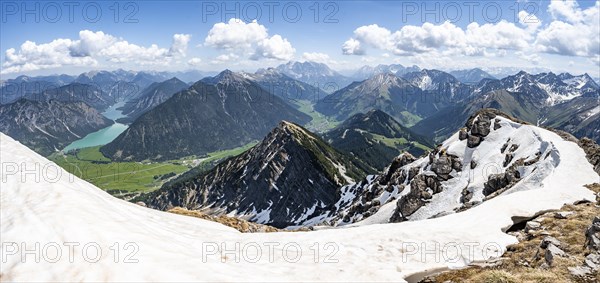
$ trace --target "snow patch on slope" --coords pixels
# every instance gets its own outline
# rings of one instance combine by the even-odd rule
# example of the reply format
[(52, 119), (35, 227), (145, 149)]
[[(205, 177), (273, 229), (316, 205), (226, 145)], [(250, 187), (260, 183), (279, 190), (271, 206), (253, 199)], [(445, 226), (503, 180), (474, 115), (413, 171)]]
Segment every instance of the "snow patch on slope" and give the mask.
[[(598, 181), (598, 176), (587, 162), (583, 151), (574, 143), (563, 141), (556, 134), (539, 129), (541, 140), (550, 141), (560, 153), (560, 162), (549, 177), (544, 178), (542, 190), (524, 190), (497, 197), (467, 211), (439, 218), (393, 224), (368, 225), (343, 229), (331, 229), (307, 232), (242, 234), (233, 229), (209, 221), (152, 210), (113, 197), (89, 183), (67, 173), (56, 165), (50, 167), (51, 176), (62, 175), (59, 180), (43, 178), (36, 183), (29, 174), (24, 181), (19, 167), (2, 166), (2, 186), (0, 190), (0, 235), (4, 243), (16, 242), (33, 248), (35, 244), (74, 242), (82, 244), (74, 248), (75, 260), (71, 263), (65, 253), (56, 263), (28, 261), (22, 262), (20, 254), (7, 256), (7, 262), (0, 265), (3, 280), (10, 281), (206, 281), (332, 281), (364, 282), (369, 281), (398, 281), (414, 274), (452, 267), (459, 267), (492, 255), (499, 256), (507, 245), (516, 243), (516, 239), (500, 231), (512, 224), (511, 218), (515, 216), (525, 217), (583, 199), (594, 200), (594, 194), (582, 185)], [(28, 169), (35, 164), (54, 164), (5, 135), (0, 133), (0, 154), (4, 164), (26, 164)], [(453, 258), (445, 259), (437, 254), (414, 252), (406, 247), (425, 247), (429, 250), (449, 244), (464, 244), (477, 243), (473, 248), (463, 252), (458, 265)], [(116, 243), (124, 244), (130, 242), (135, 243), (140, 249), (132, 256), (140, 262), (133, 264), (114, 261), (114, 256), (108, 249)], [(256, 258), (255, 250), (250, 247), (248, 256), (236, 261), (236, 253), (225, 256), (220, 252), (208, 253), (207, 246), (235, 249), (236, 243), (243, 247), (250, 244), (265, 247), (255, 263), (248, 261)], [(86, 262), (79, 256), (85, 243), (96, 243), (105, 251), (95, 263)], [(282, 251), (284, 245), (293, 243), (303, 251), (297, 262), (291, 262)], [(311, 248), (318, 244), (322, 250), (330, 242), (337, 250), (313, 254)], [(268, 244), (276, 243), (272, 259), (268, 255)], [(483, 248), (491, 242), (498, 251), (491, 252)]]

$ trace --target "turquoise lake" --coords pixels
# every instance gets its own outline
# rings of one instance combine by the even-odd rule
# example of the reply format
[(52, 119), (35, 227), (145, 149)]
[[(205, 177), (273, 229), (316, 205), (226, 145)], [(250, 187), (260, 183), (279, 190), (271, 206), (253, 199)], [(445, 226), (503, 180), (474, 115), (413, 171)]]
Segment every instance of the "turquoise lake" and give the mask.
[[(112, 125), (87, 135), (81, 139), (77, 140), (73, 142), (63, 149), (63, 152), (67, 152), (71, 150), (78, 149), (95, 146), (104, 145), (111, 142), (120, 134), (125, 131), (128, 127), (127, 125), (119, 123), (115, 123)], [(124, 105), (124, 102), (119, 102), (114, 105), (110, 107), (104, 112), (102, 114), (106, 117), (114, 121), (115, 120), (122, 117), (126, 116), (116, 109)]]

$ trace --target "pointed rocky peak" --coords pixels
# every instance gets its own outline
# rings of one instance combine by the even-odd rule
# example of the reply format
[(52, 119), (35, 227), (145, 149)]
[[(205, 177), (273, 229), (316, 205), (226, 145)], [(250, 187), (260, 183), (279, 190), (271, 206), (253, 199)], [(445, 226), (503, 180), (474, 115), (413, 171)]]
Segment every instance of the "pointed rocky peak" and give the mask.
[(165, 81), (164, 82), (164, 83), (173, 84), (184, 84), (186, 83), (182, 81), (176, 77), (173, 77)]
[(530, 74), (523, 70), (519, 71), (515, 76), (520, 76), (518, 77), (526, 76), (530, 75)]
[(205, 83), (214, 85), (221, 84), (227, 85), (232, 84), (243, 84), (248, 82), (248, 76), (242, 73), (234, 72), (226, 68), (225, 70), (213, 77), (208, 77), (201, 80)]
[(164, 209), (174, 206), (182, 206), (200, 208), (204, 207), (248, 217), (255, 222), (281, 227), (296, 225), (313, 214), (334, 205), (339, 197), (339, 187), (351, 183), (364, 177), (365, 173), (356, 167), (349, 158), (338, 152), (315, 135), (296, 124), (286, 121), (281, 121), (264, 139), (248, 151), (221, 163), (211, 170), (194, 177), (188, 181), (173, 184), (153, 194), (147, 202), (152, 207)]
[(220, 80), (230, 79), (234, 79), (238, 77), (238, 75), (234, 72), (228, 69), (226, 69), (220, 73), (216, 76), (214, 77)]
[(268, 136), (270, 136), (278, 140), (285, 141), (293, 141), (301, 145), (305, 145), (309, 142), (311, 143), (318, 142), (316, 143), (322, 142), (316, 135), (300, 126), (294, 123), (286, 121), (281, 121), (271, 132)]

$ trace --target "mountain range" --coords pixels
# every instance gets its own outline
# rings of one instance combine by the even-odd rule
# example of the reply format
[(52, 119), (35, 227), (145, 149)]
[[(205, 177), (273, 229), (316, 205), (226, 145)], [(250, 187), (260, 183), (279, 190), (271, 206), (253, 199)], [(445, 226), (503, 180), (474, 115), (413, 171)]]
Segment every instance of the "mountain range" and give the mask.
[(294, 106), (298, 108), (302, 107), (303, 104), (312, 104), (328, 95), (326, 92), (319, 88), (317, 84), (307, 83), (290, 77), (284, 73), (278, 71), (274, 68), (269, 68), (267, 69), (260, 69), (254, 73), (241, 73), (247, 78), (256, 82), (264, 89)]
[(411, 130), (403, 126), (392, 117), (380, 110), (372, 110), (364, 114), (360, 113), (352, 116), (335, 128), (323, 134), (323, 138), (335, 148), (364, 162), (372, 168), (372, 172), (377, 172), (381, 171), (397, 156), (404, 152), (408, 152), (413, 155), (417, 156), (421, 156), (433, 147), (426, 139), (413, 133)]
[(339, 197), (339, 187), (352, 183), (364, 177), (365, 173), (348, 158), (338, 152), (318, 137), (300, 126), (283, 120), (260, 143), (241, 155), (225, 160), (210, 171), (164, 187), (142, 199), (148, 206), (163, 210), (178, 206), (190, 209), (207, 211), (212, 214), (225, 214), (248, 218), (250, 221), (277, 227), (285, 227), (299, 223), (315, 214), (329, 210)]
[(321, 89), (328, 93), (334, 92), (344, 87), (352, 82), (352, 79), (345, 76), (331, 69), (324, 63), (311, 62), (309, 61), (301, 62), (289, 61), (291, 62), (277, 66), (275, 70), (290, 77)]
[(354, 73), (352, 77), (361, 81), (372, 77), (377, 74), (384, 73), (394, 74), (398, 76), (401, 76), (407, 73), (413, 72), (417, 72), (421, 70), (421, 68), (415, 65), (410, 67), (406, 67), (400, 64), (395, 64), (385, 65), (381, 64), (374, 67), (367, 65), (362, 67)]
[[(320, 78), (339, 79), (340, 75), (323, 64), (310, 62), (290, 62), (275, 68), (261, 69), (254, 73), (238, 72), (229, 72), (234, 79), (248, 82), (246, 89), (219, 86), (221, 93), (231, 92), (235, 96), (237, 91), (248, 92), (248, 88), (255, 88), (246, 95), (251, 96), (253, 101), (283, 102), (298, 111), (292, 112), (275, 107), (283, 113), (289, 112), (292, 116), (280, 117), (303, 125), (311, 119), (323, 119), (312, 112), (313, 108), (327, 119), (343, 122), (355, 115), (381, 109), (415, 134), (428, 140), (441, 141), (461, 127), (465, 120), (479, 109), (489, 107), (499, 109), (511, 115), (532, 123), (564, 130), (580, 137), (589, 137), (600, 142), (597, 101), (599, 90), (598, 84), (587, 74), (575, 76), (567, 73), (558, 74), (550, 73), (530, 74), (522, 71), (516, 74), (500, 79), (491, 78), (479, 69), (466, 70), (453, 72), (459, 79), (449, 73), (437, 70), (421, 69), (415, 66), (407, 68), (399, 64), (364, 67), (358, 72), (366, 76), (371, 72), (381, 72), (363, 81), (354, 82), (330, 95), (312, 84), (304, 82)], [(24, 84), (28, 100), (74, 102), (81, 101), (101, 112), (118, 102), (125, 100), (125, 105), (121, 108), (128, 117), (122, 118), (118, 122), (132, 123), (179, 92), (189, 87), (177, 78), (166, 79), (167, 72), (136, 72), (117, 70), (113, 71), (93, 71), (74, 76), (63, 75), (36, 77), (21, 76), (4, 82), (1, 90), (7, 92), (6, 101), (18, 98), (10, 88), (19, 83)], [(240, 134), (240, 141), (258, 140), (273, 126), (280, 121), (276, 118), (260, 130), (260, 134)], [(209, 149), (224, 149), (240, 143), (230, 143), (217, 139), (213, 145), (199, 151), (188, 149), (183, 154), (194, 152), (204, 154)], [(139, 134), (131, 137), (110, 152), (113, 156), (127, 144), (132, 145), (142, 143), (131, 140), (144, 136), (141, 129)], [(161, 151), (168, 148), (159, 139), (155, 145), (157, 149), (152, 158), (172, 154)], [(204, 84), (218, 86), (222, 75), (201, 79)], [(147, 130), (161, 123), (151, 119), (143, 123)], [(184, 119), (186, 113), (174, 112), (170, 120)], [(199, 124), (190, 127), (191, 132), (205, 123), (204, 119), (198, 119)], [(41, 84), (48, 84), (48, 88), (41, 92), (35, 92)], [(460, 82), (474, 80), (481, 79), (477, 84)], [(184, 143), (174, 148), (186, 148), (188, 143)], [(382, 169), (380, 163), (372, 168)], [(152, 114), (157, 119), (164, 115)], [(135, 148), (130, 148), (130, 153), (136, 152)]]
[(46, 156), (57, 151), (62, 149), (72, 142), (83, 137), (88, 134), (113, 124), (113, 121), (106, 118), (95, 109), (82, 102), (64, 102), (55, 100), (45, 101), (33, 101), (22, 98), (13, 103), (5, 105), (0, 105), (0, 132), (4, 133), (20, 141), (27, 146), (39, 153)]
[(357, 113), (364, 113), (374, 109), (378, 109), (388, 113), (404, 125), (409, 126), (413, 125), (420, 120), (433, 114), (443, 108), (467, 98), (470, 94), (471, 87), (461, 83), (449, 74), (435, 70), (422, 70), (417, 72), (409, 73), (401, 77), (388, 73), (381, 73), (361, 82), (356, 82), (332, 94), (316, 103), (315, 109), (325, 115), (334, 117), (341, 121)]
[(600, 142), (597, 116), (600, 106), (598, 99), (600, 95), (600, 87), (586, 74), (575, 76), (566, 73), (558, 75), (551, 73), (544, 73), (532, 75), (522, 71), (517, 74), (498, 80), (484, 79), (477, 85), (473, 95), (467, 100), (460, 104), (449, 106), (415, 124), (411, 129), (417, 133), (439, 141), (458, 129), (471, 114), (482, 108), (494, 108), (518, 118), (537, 125), (551, 126), (555, 128), (562, 129), (574, 134), (579, 138), (586, 136)]
[(260, 139), (282, 120), (297, 122), (302, 124), (310, 121), (310, 117), (290, 106), (280, 98), (271, 94), (254, 82), (236, 73), (226, 70), (216, 76), (196, 83), (188, 89), (175, 94), (169, 99), (141, 116), (131, 124), (129, 128), (110, 143), (102, 147), (101, 151), (107, 156), (116, 160), (143, 160), (147, 159), (158, 160), (172, 159), (192, 155), (200, 156), (213, 151), (241, 146), (253, 141)]
[[(137, 199), (150, 207), (165, 210), (178, 206), (215, 215), (235, 215), (258, 223), (284, 227), (323, 225), (360, 225), (421, 220), (441, 217), (466, 211), (513, 194), (562, 187), (556, 184), (568, 183), (561, 174), (577, 170), (585, 180), (596, 174), (577, 140), (568, 134), (539, 128), (494, 109), (483, 109), (470, 116), (462, 129), (458, 131), (427, 154), (418, 158), (407, 152), (403, 152), (390, 161), (381, 173), (364, 177), (364, 172), (357, 163), (335, 150), (317, 136), (293, 123), (282, 122), (257, 145), (243, 154), (224, 161), (213, 169), (164, 186), (159, 190)], [(369, 117), (383, 116), (375, 111)]]
[(188, 85), (175, 77), (162, 82), (155, 82), (151, 84), (142, 91), (135, 97), (127, 101), (121, 110), (123, 115), (127, 115), (127, 117), (118, 119), (118, 122), (125, 123), (130, 123), (143, 114), (151, 110), (173, 96), (176, 93), (188, 88)]

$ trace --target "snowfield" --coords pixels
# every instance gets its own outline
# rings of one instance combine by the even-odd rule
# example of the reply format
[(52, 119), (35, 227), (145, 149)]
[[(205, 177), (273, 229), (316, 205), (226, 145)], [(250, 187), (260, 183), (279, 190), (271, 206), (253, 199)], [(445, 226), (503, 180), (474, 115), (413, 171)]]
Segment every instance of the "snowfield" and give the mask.
[(516, 243), (516, 239), (501, 231), (513, 224), (512, 218), (531, 217), (541, 212), (559, 208), (564, 204), (584, 200), (594, 200), (594, 194), (582, 186), (600, 180), (586, 159), (584, 152), (574, 143), (565, 141), (552, 132), (528, 125), (543, 141), (551, 143), (557, 150), (553, 158), (558, 162), (539, 187), (515, 191), (494, 198), (466, 211), (438, 218), (392, 224), (377, 224), (317, 231), (243, 234), (217, 223), (153, 210), (115, 198), (89, 183), (69, 174), (51, 162), (0, 132), (1, 185), (0, 203), (2, 263), (0, 267), (0, 278), (5, 281), (283, 281), (414, 281), (424, 274), (449, 268), (459, 268), (472, 262), (502, 255), (507, 245)]

